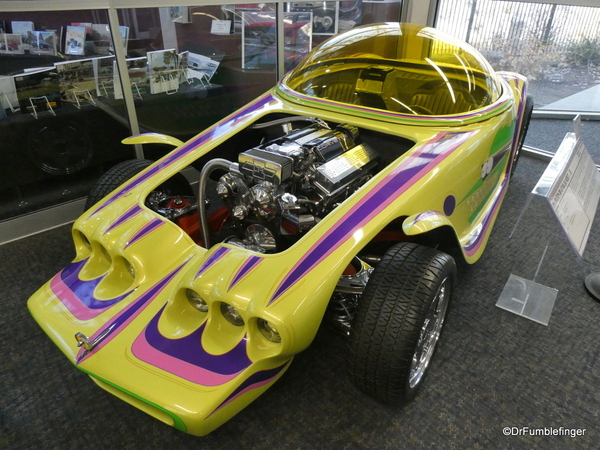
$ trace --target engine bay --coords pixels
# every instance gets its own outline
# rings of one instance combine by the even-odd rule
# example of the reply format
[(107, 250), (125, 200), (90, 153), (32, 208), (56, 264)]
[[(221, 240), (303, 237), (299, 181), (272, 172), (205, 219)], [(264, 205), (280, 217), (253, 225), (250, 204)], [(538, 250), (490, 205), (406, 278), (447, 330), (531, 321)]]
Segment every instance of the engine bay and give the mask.
[[(405, 139), (360, 129), (350, 124), (329, 124), (322, 120), (303, 116), (286, 116), (254, 124), (231, 140), (215, 148), (210, 154), (222, 156), (197, 161), (197, 167), (200, 171), (197, 200), (189, 197), (161, 196), (157, 202), (156, 193), (150, 195), (146, 202), (154, 211), (175, 222), (199, 243), (207, 248), (216, 243), (223, 242), (261, 253), (277, 253), (290, 247), (390, 162), (412, 147), (413, 143)], [(205, 205), (199, 209), (194, 205)]]

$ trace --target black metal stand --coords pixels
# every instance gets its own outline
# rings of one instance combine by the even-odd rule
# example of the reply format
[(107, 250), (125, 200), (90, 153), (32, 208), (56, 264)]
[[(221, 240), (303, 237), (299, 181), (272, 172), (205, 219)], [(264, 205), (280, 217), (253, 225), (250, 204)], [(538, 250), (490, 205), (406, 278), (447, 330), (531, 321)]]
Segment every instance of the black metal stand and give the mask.
[(584, 284), (587, 291), (595, 300), (600, 301), (600, 272), (595, 272), (597, 273), (592, 273), (588, 275), (585, 279)]

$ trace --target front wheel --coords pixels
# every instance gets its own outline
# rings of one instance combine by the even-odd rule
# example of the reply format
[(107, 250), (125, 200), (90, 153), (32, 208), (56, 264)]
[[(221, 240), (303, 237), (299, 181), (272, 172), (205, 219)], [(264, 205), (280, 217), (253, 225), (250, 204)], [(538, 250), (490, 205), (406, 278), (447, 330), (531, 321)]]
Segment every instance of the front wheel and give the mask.
[(382, 402), (397, 405), (411, 400), (418, 391), (428, 368), (442, 329), (456, 276), (456, 264), (450, 255), (417, 244), (402, 242), (390, 248), (370, 277), (354, 316), (348, 342), (347, 372), (350, 379), (358, 388)]

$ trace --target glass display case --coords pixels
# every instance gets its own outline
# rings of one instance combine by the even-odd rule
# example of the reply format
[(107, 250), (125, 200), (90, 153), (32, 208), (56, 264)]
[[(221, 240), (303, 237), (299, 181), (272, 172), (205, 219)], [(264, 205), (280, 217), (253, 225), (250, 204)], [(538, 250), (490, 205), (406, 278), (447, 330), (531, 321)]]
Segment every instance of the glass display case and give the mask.
[(372, 1), (278, 2), (255, 4), (220, 4), (197, 6), (181, 6), (163, 2), (117, 2), (80, 2), (74, 0), (67, 2), (0, 2), (13, 5), (0, 14), (0, 145), (0, 222), (85, 197), (102, 174), (120, 161), (133, 158), (158, 159), (172, 148), (160, 144), (128, 146), (120, 142), (129, 135), (147, 132), (164, 133), (185, 141), (273, 87), (282, 74), (294, 68), (312, 48), (332, 36), (358, 25), (382, 21), (398, 21), (400, 12), (399, 0)]
[[(130, 134), (127, 118), (100, 107), (108, 88), (98, 74), (106, 69), (98, 61), (105, 61), (112, 50), (107, 10), (83, 10), (82, 11), (10, 12), (0, 13), (0, 95), (0, 136), (0, 221), (86, 196), (93, 184), (107, 168), (122, 160), (135, 156), (132, 150), (119, 142)], [(65, 38), (72, 40), (65, 47)]]

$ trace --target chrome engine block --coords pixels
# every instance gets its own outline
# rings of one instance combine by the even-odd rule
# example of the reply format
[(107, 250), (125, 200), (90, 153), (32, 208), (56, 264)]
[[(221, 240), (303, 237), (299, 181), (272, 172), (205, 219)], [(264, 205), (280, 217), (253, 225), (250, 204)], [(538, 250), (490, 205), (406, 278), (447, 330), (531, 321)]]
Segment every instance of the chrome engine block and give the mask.
[(281, 237), (293, 240), (312, 228), (327, 214), (354, 192), (372, 176), (379, 156), (376, 151), (364, 143), (358, 143), (360, 133), (356, 127), (344, 124), (330, 130), (320, 122), (301, 129), (292, 130), (283, 136), (240, 153), (237, 164), (233, 164), (229, 171), (219, 179), (216, 190), (236, 224), (237, 233), (227, 238), (227, 242), (257, 251), (268, 253), (282, 250)]

